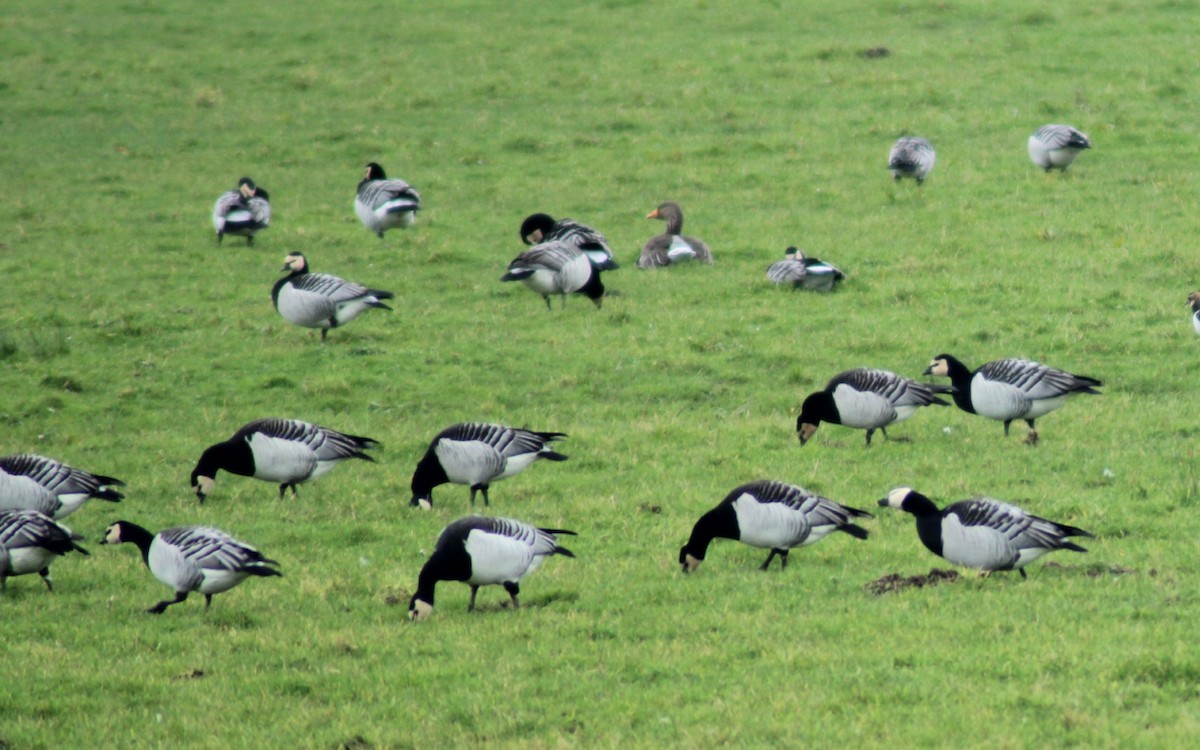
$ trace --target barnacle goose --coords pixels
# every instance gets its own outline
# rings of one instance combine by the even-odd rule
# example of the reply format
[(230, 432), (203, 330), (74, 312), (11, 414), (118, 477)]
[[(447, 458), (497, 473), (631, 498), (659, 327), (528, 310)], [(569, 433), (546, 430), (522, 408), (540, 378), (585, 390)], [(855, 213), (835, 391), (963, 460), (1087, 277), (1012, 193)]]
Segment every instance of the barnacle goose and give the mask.
[(833, 265), (815, 258), (809, 258), (795, 246), (788, 246), (784, 258), (775, 262), (769, 266), (766, 273), (767, 279), (776, 284), (786, 284), (798, 288), (816, 291), (831, 291), (837, 283), (845, 279), (845, 274)]
[(811, 394), (803, 402), (797, 422), (797, 433), (802, 446), (812, 437), (822, 422), (866, 430), (866, 445), (870, 445), (873, 432), (878, 429), (887, 437), (886, 426), (908, 419), (919, 407), (931, 405), (949, 406), (948, 402), (938, 398), (935, 394), (951, 392), (952, 388), (939, 385), (926, 384), (880, 369), (855, 368), (841, 373), (830, 380), (824, 389)]
[(714, 538), (734, 539), (751, 546), (770, 549), (770, 553), (759, 569), (767, 570), (774, 556), (780, 556), (782, 569), (787, 567), (789, 549), (814, 544), (833, 531), (842, 531), (859, 539), (866, 539), (869, 532), (853, 523), (851, 519), (873, 517), (868, 512), (844, 506), (794, 485), (771, 480), (761, 480), (739, 486), (732, 491), (715, 507), (703, 515), (695, 524), (688, 542), (680, 549), (679, 562), (684, 573), (694, 572), (704, 560), (709, 545)]
[(329, 274), (309, 272), (308, 262), (302, 253), (292, 253), (287, 256), (281, 271), (291, 271), (288, 275), (276, 280), (271, 293), (273, 304), (284, 319), (296, 325), (320, 329), (323, 342), (329, 329), (345, 325), (367, 310), (373, 308), (393, 310), (380, 300), (395, 298), (394, 293), (365, 287)]
[(182, 526), (167, 529), (153, 535), (145, 528), (127, 521), (116, 521), (108, 527), (100, 544), (108, 545), (132, 543), (138, 547), (148, 568), (157, 579), (175, 591), (175, 599), (161, 601), (145, 611), (161, 615), (169, 606), (185, 601), (191, 591), (205, 595), (206, 609), (210, 607), (213, 595), (229, 590), (250, 576), (268, 577), (283, 575), (275, 567), (279, 563), (263, 556), (256, 548), (237, 540), (222, 530), (203, 526)]
[(935, 151), (929, 141), (923, 138), (915, 137), (900, 137), (892, 147), (889, 154), (888, 167), (895, 181), (899, 181), (904, 177), (914, 178), (918, 185), (922, 185), (924, 181), (935, 165), (936, 157)]
[(557, 535), (575, 535), (574, 531), (538, 528), (518, 520), (493, 517), (468, 516), (457, 520), (448, 525), (439, 536), (434, 551), (421, 570), (416, 591), (410, 601), (409, 619), (423, 620), (429, 616), (434, 606), (436, 584), (440, 581), (462, 581), (470, 586), (471, 593), (468, 611), (474, 611), (478, 587), (486, 585), (502, 585), (510, 596), (513, 608), (519, 608), (519, 581), (539, 567), (544, 557), (555, 555), (574, 557), (572, 551), (557, 545)]
[(1034, 420), (1064, 405), (1069, 395), (1079, 393), (1100, 395), (1094, 388), (1103, 385), (1101, 381), (1090, 377), (1076, 375), (1030, 360), (1014, 358), (1000, 359), (986, 363), (973, 372), (963, 363), (949, 354), (939, 354), (931, 362), (923, 374), (950, 378), (955, 402), (961, 410), (1004, 422), (1005, 436), (1009, 434), (1010, 423), (1016, 419), (1023, 419), (1029, 427), (1027, 442), (1035, 445), (1038, 440)]
[[(573, 293), (583, 294), (593, 301), (597, 308), (601, 307), (605, 289), (600, 277), (601, 268), (592, 262), (581, 249), (562, 241), (549, 241), (537, 245), (522, 253), (511, 261), (505, 274), (499, 280), (503, 282), (521, 281), (530, 289), (542, 295), (549, 311), (551, 309), (550, 294), (560, 294), (565, 308), (567, 295)], [(610, 262), (607, 268), (616, 268), (616, 264)]]
[(1192, 311), (1191, 316), (1192, 325), (1196, 333), (1200, 336), (1200, 291), (1194, 291), (1188, 295), (1188, 303)]
[(681, 234), (683, 225), (683, 215), (679, 205), (673, 202), (664, 202), (647, 215), (646, 219), (660, 219), (667, 222), (666, 232), (650, 239), (644, 246), (637, 264), (639, 269), (649, 269), (692, 260), (696, 260), (711, 265), (714, 260), (711, 251), (705, 243), (699, 239)]
[(7, 578), (36, 572), (40, 574), (49, 591), (54, 591), (49, 566), (53, 559), (74, 550), (88, 556), (89, 552), (75, 542), (83, 538), (44, 513), (34, 510), (1, 510), (0, 515), (0, 590), (5, 590)]
[(575, 247), (584, 252), (599, 270), (616, 270), (618, 266), (613, 259), (613, 254), (604, 235), (588, 225), (566, 218), (557, 220), (545, 213), (536, 213), (527, 217), (521, 225), (520, 236), (525, 245), (535, 245), (552, 242), (562, 242)]
[(248, 177), (242, 177), (239, 181), (236, 189), (226, 191), (219, 196), (214, 206), (212, 219), (219, 246), (226, 234), (245, 237), (248, 245), (252, 245), (256, 234), (269, 226), (271, 214), (268, 192)]
[(247, 423), (229, 439), (211, 446), (204, 451), (191, 475), (191, 483), (201, 504), (212, 490), (218, 470), (222, 469), (233, 474), (279, 483), (279, 497), (283, 497), (288, 487), (296, 497), (296, 485), (324, 476), (340, 461), (351, 458), (374, 461), (372, 457), (362, 451), (378, 447), (378, 442), (370, 438), (350, 435), (295, 419), (265, 418)]
[(1087, 135), (1068, 125), (1052, 124), (1042, 126), (1031, 135), (1028, 141), (1028, 149), (1029, 155), (1034, 164), (1048, 172), (1055, 168), (1065, 171), (1084, 149), (1090, 149), (1092, 145)]
[(373, 161), (366, 166), (364, 178), (358, 183), (355, 201), (355, 211), (364, 226), (382, 238), (387, 230), (398, 227), (402, 228), (410, 226), (420, 205), (420, 194), (403, 180), (387, 178), (383, 168)]
[(918, 534), (923, 544), (932, 552), (957, 565), (991, 571), (1016, 569), (1026, 578), (1024, 566), (1048, 552), (1060, 549), (1085, 552), (1084, 548), (1066, 540), (1073, 536), (1092, 537), (1089, 532), (1032, 515), (1018, 507), (986, 496), (957, 502), (941, 510), (927, 497), (908, 487), (899, 487), (877, 502), (882, 507), (892, 507), (915, 515)]
[(433, 438), (425, 454), (418, 464), (411, 480), (412, 496), (410, 504), (427, 510), (432, 507), (432, 488), (448, 482), (470, 486), (470, 503), (474, 504), (476, 493), (481, 490), (485, 506), (489, 504), (488, 488), (491, 483), (517, 474), (539, 459), (565, 461), (568, 457), (552, 450), (550, 443), (567, 436), (558, 432), (539, 432), (486, 423), (459, 423), (446, 428)]
[(36, 510), (56, 520), (64, 518), (77, 510), (89, 499), (95, 498), (118, 503), (124, 496), (110, 487), (123, 486), (123, 482), (115, 478), (96, 474), (73, 468), (53, 459), (31, 454), (19, 454), (0, 458), (0, 509), (25, 509)]

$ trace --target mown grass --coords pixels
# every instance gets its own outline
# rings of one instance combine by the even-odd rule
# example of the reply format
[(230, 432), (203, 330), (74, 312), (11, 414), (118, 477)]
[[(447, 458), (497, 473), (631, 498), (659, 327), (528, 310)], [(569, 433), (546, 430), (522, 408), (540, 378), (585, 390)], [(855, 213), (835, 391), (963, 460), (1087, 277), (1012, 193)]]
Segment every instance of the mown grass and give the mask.
[[(0, 271), (7, 284), (0, 322), (0, 449), (43, 453), (129, 482), (124, 504), (87, 506), (70, 523), (93, 540), (118, 516), (155, 528), (182, 523), (218, 524), (282, 561), (285, 579), (249, 581), (204, 611), (194, 600), (154, 619), (140, 611), (166, 595), (131, 549), (91, 546), (92, 557), (58, 561), (53, 596), (33, 578), (13, 579), (1, 601), (6, 651), (0, 665), (0, 740), (12, 747), (665, 746), (1185, 746), (1197, 732), (1197, 511), (1195, 341), (1182, 304), (1193, 278), (1195, 59), (1188, 30), (1195, 2), (1084, 4), (611, 2), (567, 8), (462, 1), (421, 9), (369, 2), (277, 6), (42, 3), (5, 9), (0, 207)], [(695, 519), (738, 483), (765, 476), (795, 482), (860, 508), (904, 482), (945, 501), (985, 492), (1098, 533), (1087, 556), (1059, 554), (1021, 579), (1002, 575), (876, 597), (863, 586), (886, 573), (921, 574), (940, 562), (920, 548), (909, 517), (879, 515), (867, 543), (840, 536), (794, 554), (787, 572), (758, 573), (761, 551), (719, 542), (698, 574), (684, 579), (673, 562)], [(464, 418), (567, 431), (569, 463), (538, 466), (493, 488), (493, 512), (578, 531), (575, 560), (555, 559), (525, 583), (522, 612), (499, 611), (503, 593), (485, 589), (479, 614), (466, 615), (467, 587), (443, 584), (432, 622), (411, 627), (403, 615), (418, 571), (442, 526), (467, 511), (465, 487), (439, 488), (431, 515), (408, 509), (409, 474), (434, 432)], [(792, 433), (798, 402), (839, 370), (868, 364), (915, 376), (940, 351), (974, 364), (1005, 355), (1029, 356), (1106, 380), (1104, 396), (1077, 400), (1041, 422), (1037, 449), (955, 409), (926, 410), (866, 450), (860, 433), (826, 425), (803, 450)], [(378, 465), (346, 465), (282, 503), (269, 485), (223, 475), (204, 507), (191, 496), (186, 478), (201, 450), (254, 417), (295, 416), (382, 440)], [(540, 209), (604, 229), (624, 263), (600, 312), (580, 298), (549, 314), (533, 294), (496, 281), (516, 251), (519, 220)], [(320, 341), (278, 319), (267, 297), (283, 255), (299, 249), (316, 268), (397, 292), (395, 313), (373, 313)], [(356, 223), (352, 189), (368, 159), (417, 185), (426, 203), (415, 228), (379, 241)], [(715, 267), (636, 272), (637, 248), (662, 225), (641, 218), (662, 199), (675, 199), (718, 256)], [(217, 250), (207, 218), (214, 198), (246, 173), (271, 191), (276, 220), (250, 250), (236, 240)], [(768, 288), (762, 271), (789, 243), (841, 265), (852, 276), (839, 293), (817, 297)], [(1039, 173), (1024, 155), (1028, 133), (1051, 120), (1076, 124), (1097, 144), (1064, 175)], [(901, 133), (923, 134), (938, 148), (938, 165), (924, 188), (890, 183), (883, 162)]]

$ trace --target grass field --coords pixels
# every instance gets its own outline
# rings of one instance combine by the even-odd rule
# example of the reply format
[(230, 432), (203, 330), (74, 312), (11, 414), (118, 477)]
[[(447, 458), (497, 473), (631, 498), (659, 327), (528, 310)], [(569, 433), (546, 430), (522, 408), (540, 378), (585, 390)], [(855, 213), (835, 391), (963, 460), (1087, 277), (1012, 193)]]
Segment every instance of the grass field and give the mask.
[[(12, 579), (0, 600), (0, 747), (889, 747), (1187, 747), (1200, 730), (1200, 597), (1197, 342), (1183, 301), (1195, 286), (1196, 2), (719, 2), (485, 3), (88, 3), (53, 1), (2, 6), (0, 182), (0, 453), (37, 452), (129, 483), (121, 506), (94, 502), (68, 520), (93, 553), (57, 561), (53, 595), (34, 576)], [(466, 487), (436, 489), (432, 514), (409, 509), (409, 476), (432, 436), (448, 423), (480, 419), (568, 433), (566, 463), (546, 463), (492, 487), (492, 513), (578, 531), (574, 559), (554, 558), (524, 584), (519, 613), (499, 588), (480, 591), (481, 611), (467, 615), (467, 587), (442, 583), (432, 620), (410, 625), (406, 603), (441, 527), (468, 511)], [(1039, 422), (1040, 446), (956, 409), (927, 409), (864, 449), (862, 433), (826, 424), (803, 449), (793, 433), (799, 402), (844, 368), (872, 365), (915, 377), (941, 351), (971, 363), (1020, 355), (1105, 380), (1104, 395), (1077, 399)], [(949, 567), (920, 546), (910, 516), (874, 508), (874, 500), (906, 483), (943, 502), (985, 493), (1094, 532), (1087, 556), (1061, 552), (1028, 570), (875, 597), (865, 586), (883, 575)], [(773, 477), (877, 513), (865, 543), (841, 534), (793, 554), (787, 571), (758, 572), (763, 551), (719, 541), (695, 576), (682, 576), (675, 559), (695, 520), (739, 483)], [(200, 451), (261, 416), (297, 417), (382, 441), (378, 464), (347, 464), (283, 502), (267, 484), (224, 474), (202, 507), (187, 482)], [(227, 529), (280, 561), (285, 578), (250, 580), (204, 609), (196, 596), (157, 619), (141, 611), (168, 595), (130, 548), (97, 546), (105, 526), (121, 517), (154, 529), (199, 522)], [(533, 211), (577, 218), (605, 231), (621, 262), (601, 311), (579, 296), (549, 313), (535, 294), (497, 279), (521, 248), (517, 226)], [(314, 268), (397, 293), (394, 313), (374, 311), (328, 337), (283, 323), (268, 294), (289, 251), (303, 251)], [(420, 189), (424, 207), (414, 227), (376, 239), (353, 216), (353, 188), (369, 160)], [(251, 249), (235, 237), (217, 249), (208, 217), (215, 197), (245, 174), (270, 190), (275, 219)], [(639, 272), (638, 248), (663, 225), (642, 217), (667, 198), (683, 205), (686, 231), (710, 243), (716, 265)], [(762, 274), (790, 243), (841, 266), (851, 277), (834, 295), (772, 289)], [(1075, 124), (1096, 144), (1065, 173), (1042, 174), (1025, 155), (1028, 134), (1049, 121)], [(884, 166), (892, 141), (909, 132), (932, 140), (939, 160), (926, 185), (893, 184)]]

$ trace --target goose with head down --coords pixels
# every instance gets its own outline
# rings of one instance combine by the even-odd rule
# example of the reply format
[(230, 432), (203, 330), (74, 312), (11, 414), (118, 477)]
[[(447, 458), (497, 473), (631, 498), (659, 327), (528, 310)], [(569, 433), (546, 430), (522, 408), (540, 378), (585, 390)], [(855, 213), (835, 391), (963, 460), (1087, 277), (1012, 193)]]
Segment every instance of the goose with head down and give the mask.
[(519, 608), (519, 581), (537, 569), (546, 557), (557, 555), (575, 557), (572, 552), (558, 544), (558, 535), (576, 535), (570, 530), (539, 528), (515, 519), (492, 517), (469, 516), (452, 522), (440, 534), (434, 550), (419, 574), (417, 590), (410, 599), (409, 617), (413, 620), (425, 620), (434, 608), (436, 584), (441, 581), (462, 581), (470, 587), (469, 613), (475, 609), (477, 590), (484, 585), (502, 585), (509, 595), (513, 609)]
[(932, 170), (936, 161), (936, 153), (930, 142), (924, 138), (914, 137), (900, 137), (889, 151), (888, 167), (895, 181), (899, 182), (902, 178), (913, 178), (920, 186)]
[(853, 518), (870, 518), (871, 513), (841, 505), (798, 486), (771, 480), (760, 480), (739, 486), (729, 493), (722, 502), (702, 516), (695, 524), (688, 541), (680, 550), (679, 561), (684, 573), (694, 572), (704, 560), (711, 541), (717, 538), (732, 539), (754, 547), (770, 549), (770, 553), (759, 569), (767, 570), (772, 560), (779, 555), (782, 569), (787, 567), (789, 551), (794, 548), (814, 544), (834, 531), (841, 531), (859, 539), (866, 539), (869, 532), (853, 523)]
[[(601, 307), (605, 289), (601, 279), (601, 268), (591, 261), (585, 252), (563, 241), (556, 240), (541, 243), (520, 254), (510, 262), (506, 273), (499, 280), (503, 282), (521, 281), (526, 287), (542, 296), (549, 310), (551, 310), (550, 295), (560, 294), (564, 308), (568, 294), (578, 293), (590, 298), (597, 308)], [(608, 268), (615, 268), (616, 264), (609, 261)]]
[(1034, 164), (1048, 172), (1054, 169), (1065, 171), (1084, 150), (1092, 148), (1091, 142), (1087, 135), (1071, 126), (1059, 124), (1049, 124), (1039, 128), (1029, 137), (1027, 145), (1029, 155)]
[(803, 402), (797, 422), (797, 432), (801, 445), (806, 444), (823, 422), (866, 430), (866, 446), (870, 445), (873, 433), (877, 428), (887, 437), (886, 427), (909, 418), (921, 407), (932, 405), (949, 406), (948, 402), (938, 398), (937, 394), (951, 393), (952, 388), (946, 386), (926, 384), (880, 369), (855, 368), (836, 375), (823, 390), (812, 393)]
[(527, 217), (523, 222), (520, 229), (520, 237), (527, 246), (539, 245), (543, 243), (560, 242), (573, 246), (585, 253), (594, 266), (600, 270), (616, 270), (618, 266), (613, 259), (613, 254), (605, 236), (590, 226), (569, 218), (556, 220), (546, 213), (536, 213)]

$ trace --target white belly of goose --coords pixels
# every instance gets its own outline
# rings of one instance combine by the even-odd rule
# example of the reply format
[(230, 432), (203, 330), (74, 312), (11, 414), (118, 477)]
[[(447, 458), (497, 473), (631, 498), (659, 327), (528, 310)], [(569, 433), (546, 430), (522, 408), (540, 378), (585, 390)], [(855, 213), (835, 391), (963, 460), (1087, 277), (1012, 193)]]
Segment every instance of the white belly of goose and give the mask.
[[(285, 320), (297, 325), (313, 328), (328, 327), (332, 326), (331, 319), (337, 317), (339, 324), (353, 318), (353, 314), (347, 318), (343, 310), (340, 316), (338, 306), (325, 296), (297, 289), (286, 283), (280, 290), (277, 302), (278, 311)], [(363, 305), (354, 315), (362, 312), (367, 306)]]
[(1018, 418), (1035, 419), (1062, 406), (1066, 400), (1065, 395), (1044, 399), (1033, 400), (1023, 391), (1011, 385), (989, 381), (979, 377), (972, 379), (971, 388), (972, 406), (979, 415), (999, 420), (1006, 420)]
[[(255, 462), (254, 478), (278, 483), (299, 481), (313, 477), (318, 467), (318, 461), (309, 446), (293, 441), (255, 433), (248, 440)], [(332, 468), (333, 462), (325, 462), (331, 464), (325, 471)]]
[(518, 580), (536, 568), (535, 562), (540, 563), (539, 559), (535, 556), (533, 547), (524, 541), (514, 540), (499, 534), (493, 534), (478, 530), (472, 530), (464, 541), (465, 548), (471, 559), (472, 574), (467, 583), (471, 585), (491, 585)]
[(695, 249), (681, 236), (677, 235), (673, 235), (667, 253), (671, 263), (679, 263), (689, 261), (695, 259), (697, 254)]
[(12, 576), (28, 574), (44, 570), (57, 555), (43, 547), (29, 546), (31, 547), (5, 548), (0, 548), (7, 552), (8, 559), (7, 564), (7, 575)]
[(884, 426), (908, 417), (915, 411), (915, 407), (903, 407), (908, 413), (903, 417), (899, 417), (896, 407), (887, 399), (875, 393), (859, 391), (845, 384), (839, 384), (833, 393), (842, 426), (865, 429)]

